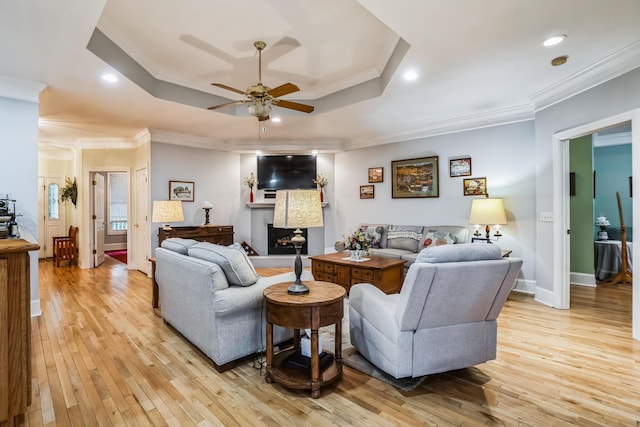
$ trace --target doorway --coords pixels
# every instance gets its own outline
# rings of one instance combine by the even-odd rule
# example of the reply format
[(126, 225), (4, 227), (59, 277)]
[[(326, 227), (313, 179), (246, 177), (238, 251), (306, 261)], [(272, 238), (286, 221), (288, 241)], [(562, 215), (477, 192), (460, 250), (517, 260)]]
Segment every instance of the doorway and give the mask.
[(38, 241), (42, 243), (38, 252), (38, 258), (49, 258), (53, 257), (53, 237), (64, 236), (68, 233), (66, 221), (66, 205), (60, 202), (60, 191), (64, 186), (64, 177), (46, 177), (40, 176), (38, 179), (38, 207), (39, 211), (38, 220)]
[[(553, 217), (557, 219), (553, 225), (553, 234), (559, 237), (553, 241), (553, 254), (556, 261), (553, 265), (553, 289), (554, 307), (561, 309), (568, 309), (570, 305), (570, 273), (569, 196), (569, 140), (616, 126), (626, 122), (630, 122), (632, 131), (632, 186), (638, 188), (640, 172), (640, 109), (624, 113), (554, 134), (552, 138), (553, 164)], [(634, 339), (640, 340), (640, 281), (634, 280), (632, 286), (632, 335)], [(633, 214), (632, 223), (640, 223), (640, 200), (636, 197), (633, 201)], [(633, 265), (639, 265), (640, 259), (640, 254), (637, 247), (638, 237), (633, 235)]]

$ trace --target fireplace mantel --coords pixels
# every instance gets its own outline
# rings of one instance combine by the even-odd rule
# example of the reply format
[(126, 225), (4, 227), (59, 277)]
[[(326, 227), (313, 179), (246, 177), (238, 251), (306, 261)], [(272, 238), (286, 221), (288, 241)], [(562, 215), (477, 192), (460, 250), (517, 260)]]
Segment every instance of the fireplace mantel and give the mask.
[[(260, 202), (248, 203), (245, 205), (251, 209), (273, 209), (275, 206), (275, 201), (269, 201), (267, 202)], [(323, 208), (327, 206), (328, 206), (328, 202), (323, 202), (321, 203)]]

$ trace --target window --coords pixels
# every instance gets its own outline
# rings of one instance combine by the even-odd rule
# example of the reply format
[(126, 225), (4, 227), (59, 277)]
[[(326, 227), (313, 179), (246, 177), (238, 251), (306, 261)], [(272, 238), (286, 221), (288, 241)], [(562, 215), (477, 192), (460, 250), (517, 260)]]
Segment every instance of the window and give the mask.
[(109, 221), (108, 234), (125, 234), (128, 228), (127, 219), (127, 173), (108, 173), (108, 198), (107, 202), (108, 210), (107, 216)]
[(48, 185), (48, 220), (55, 220), (59, 219), (59, 188), (58, 184), (52, 183)]

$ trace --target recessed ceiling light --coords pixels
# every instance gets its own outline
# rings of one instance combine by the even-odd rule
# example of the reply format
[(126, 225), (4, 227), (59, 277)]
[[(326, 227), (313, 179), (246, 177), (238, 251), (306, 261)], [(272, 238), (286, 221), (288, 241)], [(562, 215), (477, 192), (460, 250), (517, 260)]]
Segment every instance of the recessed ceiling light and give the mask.
[(414, 70), (408, 70), (403, 74), (403, 78), (407, 81), (412, 81), (418, 78), (418, 73)]
[(273, 117), (272, 116), (271, 121), (275, 123), (279, 123), (281, 122), (281, 118), (279, 117)]
[(553, 36), (547, 39), (543, 42), (543, 46), (548, 47), (554, 46), (564, 41), (567, 37), (566, 35), (563, 34), (559, 35)]
[(102, 79), (107, 82), (112, 83), (114, 83), (118, 81), (119, 80), (117, 76), (115, 74), (111, 73), (106, 73), (102, 75)]

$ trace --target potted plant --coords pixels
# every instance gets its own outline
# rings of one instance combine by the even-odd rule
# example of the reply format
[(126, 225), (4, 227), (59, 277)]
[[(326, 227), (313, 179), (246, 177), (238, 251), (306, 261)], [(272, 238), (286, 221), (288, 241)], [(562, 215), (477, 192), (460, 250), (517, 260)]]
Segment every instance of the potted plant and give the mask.
[(76, 179), (74, 176), (73, 183), (69, 177), (67, 177), (65, 183), (67, 184), (60, 191), (60, 198), (61, 202), (65, 202), (69, 200), (73, 203), (74, 207), (76, 206), (77, 200), (78, 191)]

